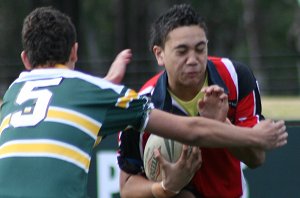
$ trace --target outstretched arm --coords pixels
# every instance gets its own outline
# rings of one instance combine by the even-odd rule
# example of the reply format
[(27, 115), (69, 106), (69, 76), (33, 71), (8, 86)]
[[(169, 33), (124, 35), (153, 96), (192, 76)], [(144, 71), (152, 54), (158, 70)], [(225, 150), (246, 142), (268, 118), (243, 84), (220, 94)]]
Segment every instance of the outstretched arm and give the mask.
[(264, 163), (265, 159), (265, 150), (261, 148), (255, 147), (247, 147), (243, 148), (228, 148), (229, 152), (233, 155), (238, 159), (244, 163), (250, 168), (256, 168), (260, 166)]
[[(201, 116), (217, 120), (224, 122), (225, 120), (228, 125), (232, 123), (226, 118), (228, 109), (228, 102), (226, 94), (224, 95), (223, 89), (215, 85), (203, 88), (202, 90), (205, 94), (203, 98), (199, 103), (199, 112)], [(255, 168), (263, 164), (265, 160), (265, 150), (257, 147), (251, 146), (253, 147), (240, 147), (228, 148), (229, 152), (233, 155), (238, 159), (246, 164), (249, 168)], [(247, 118), (240, 123), (238, 121), (238, 125), (244, 127), (252, 127), (258, 123), (254, 121), (258, 119), (258, 116), (252, 114), (254, 108), (253, 106), (238, 105), (236, 109), (236, 113), (241, 117)], [(247, 100), (253, 101), (253, 99), (249, 96), (240, 101), (239, 103), (255, 105), (251, 102), (247, 102)]]
[[(251, 93), (239, 101), (237, 106), (235, 115), (236, 115), (234, 124), (238, 126), (245, 127), (251, 127), (251, 128), (257, 124), (258, 123), (261, 116), (260, 105), (260, 100), (256, 98), (259, 97), (259, 94), (255, 96), (252, 91)], [(265, 160), (265, 150), (252, 146), (254, 147), (240, 148), (229, 148), (229, 150), (235, 157), (243, 162), (250, 168), (255, 168), (263, 164)], [(240, 118), (244, 118), (245, 119), (240, 119)]]
[[(287, 134), (284, 122), (282, 121), (274, 122), (270, 120), (262, 121), (253, 128), (238, 127), (236, 126), (230, 125), (214, 120), (201, 117), (186, 117), (174, 115), (157, 109), (153, 109), (150, 114), (148, 123), (146, 127), (146, 131), (166, 138), (173, 139), (186, 144), (205, 147), (213, 147), (217, 148), (224, 147), (248, 147), (252, 146), (264, 149), (272, 149), (283, 146), (287, 143)], [(189, 130), (189, 134), (185, 132)]]
[(116, 56), (116, 57), (109, 70), (107, 74), (104, 78), (105, 79), (113, 83), (118, 84), (122, 81), (125, 74), (127, 65), (130, 63), (132, 57), (132, 53), (130, 49), (126, 49), (122, 51)]

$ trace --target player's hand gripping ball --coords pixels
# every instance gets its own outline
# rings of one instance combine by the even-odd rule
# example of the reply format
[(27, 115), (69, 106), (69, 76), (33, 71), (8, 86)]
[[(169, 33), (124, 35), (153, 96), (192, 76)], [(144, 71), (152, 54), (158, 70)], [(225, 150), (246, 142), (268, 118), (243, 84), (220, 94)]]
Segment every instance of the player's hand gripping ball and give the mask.
[(146, 144), (144, 152), (144, 165), (145, 171), (147, 178), (153, 181), (161, 181), (162, 177), (159, 163), (156, 159), (154, 155), (154, 148), (158, 148), (161, 154), (164, 158), (170, 162), (176, 162), (179, 158), (181, 154), (183, 145), (180, 143), (176, 141), (168, 139), (162, 138), (162, 137), (151, 134)]

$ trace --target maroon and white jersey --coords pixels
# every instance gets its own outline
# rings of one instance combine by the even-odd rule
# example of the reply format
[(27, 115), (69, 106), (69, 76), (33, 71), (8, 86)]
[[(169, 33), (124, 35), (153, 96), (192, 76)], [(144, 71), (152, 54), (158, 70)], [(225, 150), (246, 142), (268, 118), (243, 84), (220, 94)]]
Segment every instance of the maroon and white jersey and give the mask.
[[(255, 78), (251, 70), (246, 66), (240, 63), (232, 61), (226, 58), (209, 57), (207, 66), (208, 78), (208, 85), (216, 84), (222, 87), (228, 95), (229, 105), (228, 117), (232, 124), (245, 127), (252, 127), (260, 121), (263, 117), (261, 113), (261, 101), (258, 86)], [(237, 159), (225, 148), (201, 148), (203, 164), (189, 185), (202, 197), (235, 198), (241, 197), (243, 193), (243, 174), (241, 168), (241, 162)], [(143, 163), (142, 159), (143, 153), (143, 149), (149, 136), (149, 133), (122, 133), (121, 131), (119, 138), (118, 163), (122, 170), (131, 174), (135, 174), (143, 172)], [(168, 77), (166, 72), (160, 72), (148, 81), (141, 89), (140, 94), (150, 96), (155, 108), (161, 109), (165, 111), (180, 115), (187, 115), (179, 105), (175, 102), (167, 91), (168, 83)]]

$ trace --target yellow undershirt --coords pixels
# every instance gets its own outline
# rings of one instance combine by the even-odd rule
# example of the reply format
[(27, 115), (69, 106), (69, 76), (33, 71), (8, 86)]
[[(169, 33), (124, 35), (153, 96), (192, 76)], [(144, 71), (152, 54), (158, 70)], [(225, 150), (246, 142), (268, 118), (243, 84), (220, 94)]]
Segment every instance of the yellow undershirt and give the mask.
[[(192, 100), (188, 101), (184, 101), (180, 99), (176, 96), (168, 89), (168, 91), (173, 99), (187, 112), (189, 116), (197, 116), (199, 111), (198, 108), (198, 101), (202, 99), (204, 96), (204, 95), (200, 90), (198, 93)], [(207, 73), (206, 75), (203, 87), (208, 86), (208, 84)]]

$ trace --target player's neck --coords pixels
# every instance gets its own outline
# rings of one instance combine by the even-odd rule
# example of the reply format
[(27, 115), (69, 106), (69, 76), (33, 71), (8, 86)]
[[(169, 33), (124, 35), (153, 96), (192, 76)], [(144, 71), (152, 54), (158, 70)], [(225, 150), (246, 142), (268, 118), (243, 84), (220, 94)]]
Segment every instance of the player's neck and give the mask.
[(176, 86), (177, 87), (170, 88), (170, 87), (168, 88), (169, 90), (170, 91), (177, 97), (181, 100), (185, 101), (189, 101), (193, 99), (199, 92), (201, 89), (201, 87), (189, 87), (191, 86), (186, 87), (182, 87)]
[(65, 69), (69, 69), (69, 67), (63, 64), (55, 64), (54, 67), (55, 68)]
[(52, 68), (59, 69), (70, 69), (67, 65), (61, 64), (56, 64), (54, 65), (41, 65), (37, 66), (34, 68), (32, 69), (48, 69)]

